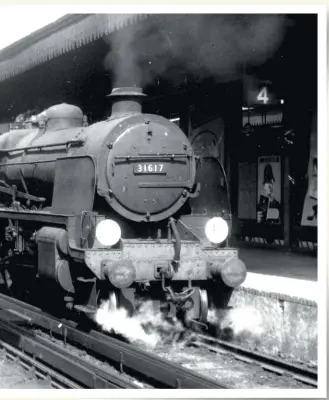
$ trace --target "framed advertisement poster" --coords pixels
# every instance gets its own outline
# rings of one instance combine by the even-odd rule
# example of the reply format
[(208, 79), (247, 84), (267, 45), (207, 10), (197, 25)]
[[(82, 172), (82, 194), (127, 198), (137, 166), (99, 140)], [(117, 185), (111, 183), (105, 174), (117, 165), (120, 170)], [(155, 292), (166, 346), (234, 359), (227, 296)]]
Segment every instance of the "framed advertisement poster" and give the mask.
[(258, 163), (257, 204), (257, 223), (273, 223), (277, 224), (281, 223), (282, 217), (281, 205), (282, 201), (281, 196), (281, 156), (263, 156), (258, 158)]
[(313, 123), (310, 140), (310, 152), (308, 170), (307, 176), (308, 180), (308, 188), (305, 196), (304, 203), (302, 219), (301, 224), (303, 226), (310, 226), (317, 227), (318, 218), (317, 217), (318, 202), (317, 183), (317, 126), (316, 115), (313, 120)]

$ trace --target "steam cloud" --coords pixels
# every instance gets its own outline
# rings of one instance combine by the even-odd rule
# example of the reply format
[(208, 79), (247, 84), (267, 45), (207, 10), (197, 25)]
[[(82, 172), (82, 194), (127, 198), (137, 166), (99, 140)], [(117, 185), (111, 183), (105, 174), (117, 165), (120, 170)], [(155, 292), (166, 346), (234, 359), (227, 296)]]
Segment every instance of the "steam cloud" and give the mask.
[[(150, 349), (154, 349), (164, 344), (169, 343), (173, 346), (182, 346), (188, 343), (191, 333), (185, 329), (182, 323), (175, 318), (168, 319), (153, 307), (152, 301), (145, 301), (134, 315), (130, 317), (124, 308), (116, 308), (116, 303), (114, 297), (112, 296), (100, 305), (95, 317), (95, 322), (105, 331), (122, 335), (131, 343), (143, 345)], [(265, 329), (264, 322), (260, 312), (252, 307), (236, 307), (238, 308), (227, 310), (222, 310), (210, 309), (208, 313), (208, 322), (212, 325), (218, 328), (217, 334), (231, 337), (239, 340), (254, 339), (259, 340), (264, 333)]]
[(96, 323), (105, 331), (122, 335), (132, 343), (138, 343), (152, 349), (165, 342), (174, 342), (184, 330), (183, 326), (177, 319), (169, 320), (165, 319), (162, 314), (156, 311), (153, 307), (151, 301), (145, 301), (139, 310), (133, 317), (129, 317), (127, 311), (122, 308), (116, 308), (113, 296), (110, 299), (102, 303), (97, 311), (95, 318)]
[(111, 48), (104, 62), (105, 68), (113, 72), (115, 86), (129, 86), (133, 85), (144, 86), (148, 84), (158, 77), (174, 82), (180, 80), (183, 75), (190, 74), (199, 78), (211, 77), (221, 81), (233, 79), (241, 70), (242, 66), (257, 65), (261, 64), (269, 58), (280, 44), (285, 30), (287, 19), (281, 15), (254, 15), (250, 14), (242, 15), (215, 14), (210, 15), (154, 15), (120, 30), (111, 35), (107, 38)]
[(236, 339), (243, 340), (248, 338), (253, 339), (260, 339), (265, 332), (265, 322), (264, 322), (260, 312), (254, 308), (245, 306), (247, 307), (239, 307), (223, 312), (213, 309), (209, 310), (208, 317), (208, 322), (218, 327), (220, 332), (229, 332), (229, 336)]

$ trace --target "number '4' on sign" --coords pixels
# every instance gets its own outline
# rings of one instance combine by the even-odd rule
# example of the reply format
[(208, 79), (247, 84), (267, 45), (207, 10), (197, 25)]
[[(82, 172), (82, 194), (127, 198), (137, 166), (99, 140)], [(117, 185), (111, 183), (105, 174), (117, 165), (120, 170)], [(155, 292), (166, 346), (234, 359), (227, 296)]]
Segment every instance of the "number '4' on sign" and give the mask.
[(260, 101), (264, 103), (262, 104), (267, 104), (269, 100), (267, 89), (267, 87), (263, 87), (259, 93), (257, 97), (257, 101)]

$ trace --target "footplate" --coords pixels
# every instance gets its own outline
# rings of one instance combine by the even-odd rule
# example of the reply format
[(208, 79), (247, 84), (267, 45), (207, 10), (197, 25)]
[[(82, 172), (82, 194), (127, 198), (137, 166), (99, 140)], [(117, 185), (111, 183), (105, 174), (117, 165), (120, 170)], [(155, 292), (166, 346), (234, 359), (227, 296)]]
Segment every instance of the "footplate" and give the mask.
[[(161, 275), (160, 271), (166, 267), (171, 265), (174, 254), (173, 244), (167, 242), (163, 243), (158, 243), (154, 241), (150, 241), (145, 243), (134, 243), (124, 242), (121, 250), (85, 249), (85, 260), (86, 264), (99, 279), (104, 279), (102, 272), (102, 266), (110, 264), (120, 260), (129, 260), (132, 264), (136, 272), (136, 281), (141, 281), (145, 280), (152, 281), (161, 279)], [(209, 266), (215, 259), (217, 265), (224, 265), (230, 258), (237, 258), (238, 254), (237, 249), (202, 249), (199, 243), (191, 242), (182, 242), (181, 249), (179, 266), (173, 275), (172, 280), (180, 280), (184, 281), (193, 280), (207, 280), (209, 277)]]

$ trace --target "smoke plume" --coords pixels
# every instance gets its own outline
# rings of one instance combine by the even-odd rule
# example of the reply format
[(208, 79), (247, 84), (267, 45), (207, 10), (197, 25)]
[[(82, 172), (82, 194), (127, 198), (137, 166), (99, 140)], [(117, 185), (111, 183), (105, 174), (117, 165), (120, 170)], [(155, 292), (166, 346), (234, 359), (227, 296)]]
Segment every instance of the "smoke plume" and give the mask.
[(234, 79), (241, 71), (242, 67), (263, 64), (281, 44), (287, 21), (283, 15), (254, 15), (250, 14), (240, 15), (216, 14), (208, 15), (174, 15), (153, 15), (120, 30), (107, 37), (111, 48), (104, 62), (105, 68), (114, 72), (114, 86), (145, 86), (159, 77), (173, 82), (178, 81), (184, 76), (189, 75), (202, 79), (210, 77), (220, 81)]

